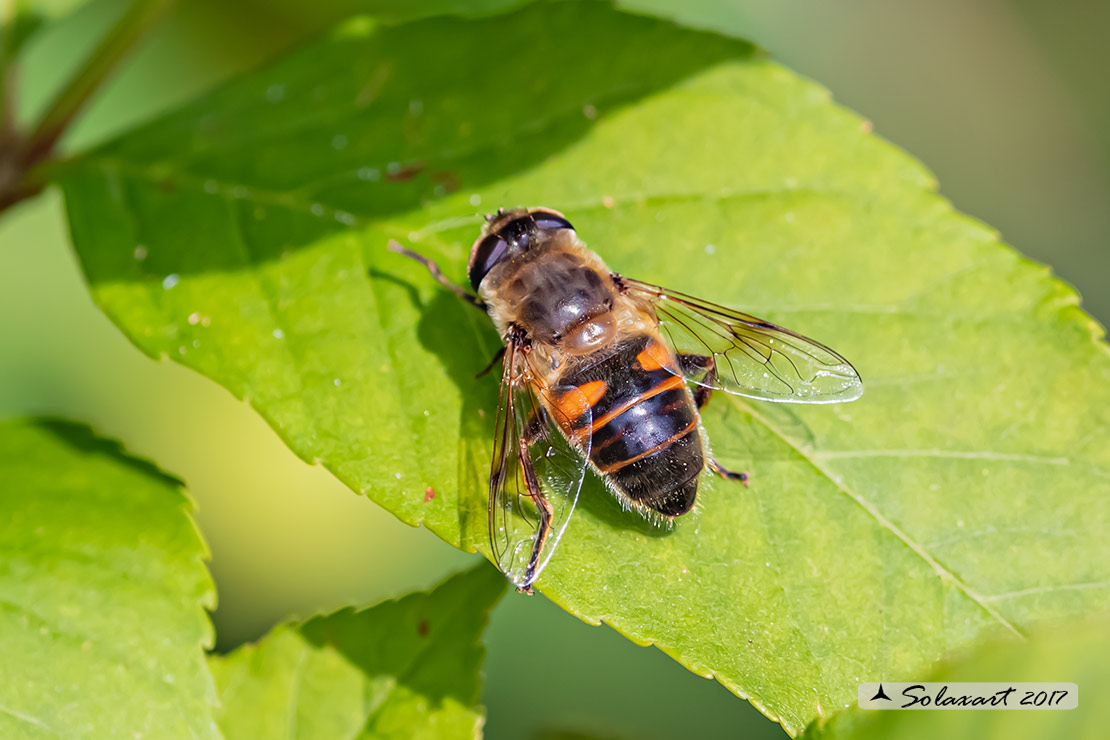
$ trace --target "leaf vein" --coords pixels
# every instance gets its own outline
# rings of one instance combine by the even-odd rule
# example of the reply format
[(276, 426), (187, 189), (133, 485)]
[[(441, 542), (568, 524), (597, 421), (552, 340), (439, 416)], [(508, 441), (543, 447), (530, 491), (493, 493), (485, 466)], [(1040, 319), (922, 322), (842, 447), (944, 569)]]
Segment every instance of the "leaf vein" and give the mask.
[(56, 737), (66, 740), (64, 735), (63, 735), (37, 718), (23, 713), (0, 704), (0, 713), (14, 718), (24, 723), (31, 725), (47, 732)]
[(1012, 591), (986, 596), (983, 598), (988, 601), (997, 601), (1026, 596), (1061, 591), (1068, 591), (1085, 590), (1110, 587), (1110, 580), (1103, 581), (1074, 583), (1068, 584), (1051, 584)]
[(874, 449), (870, 450), (813, 451), (812, 458), (823, 460), (886, 457), (901, 459), (906, 458), (929, 458), (979, 460), (988, 460), (996, 462), (1010, 462), (1043, 465), (1063, 466), (1071, 464), (1072, 460), (1067, 457), (1035, 455), (1016, 453), (1007, 453), (988, 450), (896, 449)]
[(858, 505), (882, 527), (888, 531), (927, 563), (941, 580), (951, 582), (962, 593), (978, 605), (1006, 629), (1019, 637), (1024, 637), (1023, 633), (984, 597), (936, 559), (924, 548), (868, 501), (845, 484), (840, 477), (834, 474), (820, 463), (820, 458), (802, 448), (752, 407), (734, 396), (728, 397), (741, 411), (749, 414), (761, 423), (773, 434), (794, 450), (816, 470), (836, 486), (838, 490)]

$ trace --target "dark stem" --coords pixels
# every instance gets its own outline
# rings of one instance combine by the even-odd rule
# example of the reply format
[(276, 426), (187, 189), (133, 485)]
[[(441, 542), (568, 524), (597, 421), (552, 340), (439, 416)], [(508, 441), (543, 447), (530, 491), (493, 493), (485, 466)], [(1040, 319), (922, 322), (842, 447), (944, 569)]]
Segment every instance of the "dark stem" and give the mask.
[[(46, 163), (54, 154), (57, 143), (117, 65), (168, 9), (173, 0), (135, 0), (102, 40), (87, 60), (60, 91), (28, 134), (22, 135), (12, 127), (4, 127), (0, 155), (0, 211), (40, 192), (47, 182), (39, 165)], [(10, 85), (4, 84), (3, 117), (12, 116), (15, 103)], [(3, 72), (9, 83), (15, 59), (7, 59)]]
[(90, 98), (99, 88), (116, 66), (171, 5), (172, 0), (135, 0), (94, 51), (86, 63), (58, 94), (34, 127), (23, 146), (23, 154), (28, 165), (41, 161), (51, 153), (58, 140), (62, 136)]

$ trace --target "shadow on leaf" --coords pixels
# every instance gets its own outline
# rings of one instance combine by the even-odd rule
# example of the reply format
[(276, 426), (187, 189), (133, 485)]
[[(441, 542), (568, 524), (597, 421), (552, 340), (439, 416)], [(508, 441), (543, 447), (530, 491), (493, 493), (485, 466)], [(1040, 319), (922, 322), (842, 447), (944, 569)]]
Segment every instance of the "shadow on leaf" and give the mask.
[[(621, 13), (601, 3), (539, 3), (510, 14), (482, 19), (434, 18), (393, 27), (350, 21), (325, 39), (256, 74), (244, 77), (75, 161), (62, 174), (69, 214), (87, 275), (92, 283), (163, 280), (165, 276), (241, 269), (276, 259), (337, 233), (401, 218), (407, 226), (396, 235), (428, 225), (412, 215), (442, 200), (456, 216), (474, 215), (473, 200), (462, 195), (528, 170), (574, 143), (608, 115), (721, 61), (753, 56), (750, 44)], [(84, 243), (85, 233), (99, 234), (96, 246)], [(611, 43), (619, 29), (621, 44)]]

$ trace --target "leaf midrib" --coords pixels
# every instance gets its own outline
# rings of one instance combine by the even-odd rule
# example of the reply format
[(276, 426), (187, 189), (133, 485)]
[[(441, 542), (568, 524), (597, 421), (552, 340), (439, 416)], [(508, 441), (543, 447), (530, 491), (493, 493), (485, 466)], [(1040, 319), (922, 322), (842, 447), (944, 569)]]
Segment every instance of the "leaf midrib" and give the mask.
[[(80, 161), (102, 171), (110, 178), (124, 176), (154, 185), (172, 177), (176, 185), (219, 198), (229, 203), (242, 201), (261, 206), (284, 209), (327, 222), (341, 224), (339, 228), (360, 229), (374, 228), (391, 237), (407, 242), (413, 234), (419, 235), (419, 241), (426, 243), (440, 230), (476, 220), (472, 217), (447, 219), (414, 228), (409, 222), (421, 208), (371, 215), (362, 214), (329, 205), (327, 201), (304, 196), (297, 190), (272, 190), (197, 174), (166, 170), (162, 164), (148, 165), (124, 158), (93, 153)], [(949, 322), (997, 323), (1024, 316), (1019, 309), (990, 314), (981, 310), (966, 314), (955, 313), (949, 310), (935, 314), (908, 306), (924, 294), (979, 266), (984, 261), (973, 259), (924, 289), (886, 304), (864, 304), (847, 306), (828, 304), (763, 306), (747, 303), (742, 307), (753, 313), (797, 313), (821, 315), (896, 315), (920, 318), (941, 318)], [(578, 213), (607, 211), (633, 204), (699, 201), (717, 202), (775, 197), (793, 197), (801, 195), (858, 200), (868, 194), (858, 191), (811, 187), (784, 187), (778, 188), (740, 188), (714, 192), (680, 191), (661, 193), (630, 193), (619, 196), (591, 197), (576, 202), (568, 201), (561, 206)], [(260, 264), (252, 260), (248, 264)]]
[[(456, 246), (433, 240), (442, 227), (452, 228), (475, 219), (468, 217), (464, 220), (455, 218), (429, 224), (415, 230), (405, 225), (405, 220), (418, 211), (399, 211), (395, 214), (366, 215), (334, 207), (325, 201), (297, 196), (295, 191), (273, 190), (190, 173), (175, 172), (170, 175), (154, 165), (143, 165), (132, 160), (98, 155), (87, 157), (83, 162), (102, 171), (110, 178), (122, 175), (154, 185), (172, 176), (177, 186), (184, 186), (196, 192), (218, 197), (229, 203), (243, 201), (257, 205), (284, 209), (327, 222), (335, 221), (349, 228), (376, 228), (389, 236), (406, 242), (416, 233), (420, 242)], [(804, 195), (858, 199), (863, 196), (859, 192), (805, 187), (784, 187), (725, 190), (711, 193), (693, 191), (646, 194), (638, 193), (625, 196), (592, 197), (578, 202), (566, 202), (562, 207), (579, 213), (609, 211), (632, 204), (695, 201), (721, 201)], [(929, 313), (905, 309), (903, 305), (921, 296), (915, 294), (901, 299), (895, 304), (840, 306), (825, 304), (786, 306), (743, 306), (751, 311), (760, 312), (832, 314), (903, 315), (929, 318)], [(948, 312), (943, 314), (946, 319), (997, 320), (1003, 316), (980, 312), (965, 316)], [(941, 285), (967, 269), (973, 269), (980, 263), (974, 260), (940, 281)], [(248, 264), (257, 265), (252, 259)]]

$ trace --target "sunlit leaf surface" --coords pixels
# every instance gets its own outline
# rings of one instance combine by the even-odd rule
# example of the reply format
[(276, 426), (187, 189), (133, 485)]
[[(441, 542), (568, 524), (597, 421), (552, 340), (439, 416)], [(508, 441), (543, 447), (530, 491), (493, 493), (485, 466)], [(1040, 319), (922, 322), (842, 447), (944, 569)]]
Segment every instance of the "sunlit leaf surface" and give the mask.
[(0, 736), (6, 740), (56, 738), (220, 738), (212, 716), (216, 697), (202, 649), (211, 642), (211, 629), (203, 606), (214, 607), (215, 593), (203, 560), (207, 553), (188, 512), (192, 507), (176, 482), (149, 464), (126, 456), (116, 444), (95, 437), (87, 428), (62, 422), (12, 421), (0, 423)]
[(538, 588), (585, 621), (605, 621), (639, 643), (654, 643), (692, 670), (715, 677), (793, 731), (853, 700), (859, 680), (914, 672), (981, 636), (1024, 633), (1032, 623), (1110, 604), (1110, 443), (1110, 356), (1072, 291), (998, 242), (996, 233), (951, 210), (920, 165), (874, 136), (861, 119), (830, 104), (828, 93), (757, 54), (745, 43), (617, 12), (599, 4), (557, 4), (486, 19), (433, 19), (390, 28), (355, 21), (319, 43), (77, 160), (62, 175), (74, 241), (97, 303), (147, 354), (171, 358), (211, 377), (256, 407), (300, 457), (321, 462), (354, 490), (463, 549), (484, 548), (486, 480), (497, 380), (475, 377), (499, 345), (487, 319), (435, 284), (420, 267), (385, 249), (390, 237), (432, 255), (458, 281), (483, 212), (522, 203), (561, 209), (615, 270), (754, 313), (827, 343), (857, 364), (867, 386), (863, 400), (843, 406), (785, 407), (717, 395), (704, 419), (715, 452), (727, 466), (751, 473), (750, 489), (706, 476), (697, 508), (671, 532), (657, 531), (620, 510), (597, 480), (587, 480), (576, 515)]
[(220, 693), (222, 706), (219, 723), (227, 740), (296, 740), (346, 738), (365, 740), (468, 740), (479, 737), (485, 714), (479, 704), (483, 650), (481, 639), (490, 611), (507, 587), (497, 570), (486, 564), (452, 578), (430, 592), (411, 595), (362, 610), (346, 609), (301, 623), (281, 625), (255, 645), (243, 646), (227, 656), (213, 656), (210, 662)]

